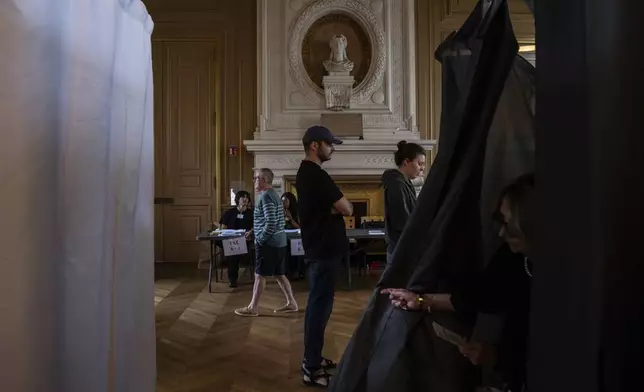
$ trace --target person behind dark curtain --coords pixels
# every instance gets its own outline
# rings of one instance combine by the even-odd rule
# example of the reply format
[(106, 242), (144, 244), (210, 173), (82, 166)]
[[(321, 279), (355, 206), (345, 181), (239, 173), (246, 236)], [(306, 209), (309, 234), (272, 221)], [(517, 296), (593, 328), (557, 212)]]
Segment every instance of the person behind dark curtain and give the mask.
[[(241, 190), (235, 194), (235, 206), (226, 211), (221, 217), (219, 222), (214, 222), (213, 226), (219, 229), (245, 230), (252, 233), (253, 225), (253, 212), (249, 207), (251, 198), (247, 191)], [(229, 287), (233, 288), (237, 287), (238, 276), (239, 272), (239, 264), (242, 259), (249, 255), (237, 255), (227, 257), (228, 271)]]
[[(299, 222), (298, 203), (296, 196), (290, 192), (284, 192), (281, 199), (284, 207), (285, 217), (285, 230), (294, 230), (300, 228)], [(294, 256), (289, 254), (287, 265), (287, 271), (290, 279), (302, 279), (304, 276), (304, 258), (301, 256)]]
[(415, 188), (411, 181), (421, 175), (424, 170), (426, 161), (426, 153), (423, 147), (415, 143), (408, 143), (404, 141), (400, 141), (397, 146), (398, 148), (394, 155), (395, 163), (398, 169), (389, 169), (384, 172), (381, 179), (384, 188), (385, 204), (385, 226), (387, 247), (387, 263), (391, 263), (391, 257), (406, 223), (409, 219), (415, 206), (417, 197)]
[(520, 392), (525, 390), (525, 373), (527, 357), (527, 341), (529, 329), (530, 295), (532, 271), (532, 264), (528, 258), (531, 253), (530, 240), (533, 223), (531, 202), (534, 189), (534, 177), (530, 173), (519, 178), (502, 191), (494, 218), (500, 225), (499, 234), (505, 241), (480, 276), (477, 286), (461, 292), (434, 294), (417, 294), (404, 289), (385, 289), (380, 292), (389, 295), (394, 306), (407, 310), (438, 312), (444, 311), (502, 315), (504, 322), (500, 338), (496, 346), (472, 340), (458, 348), (475, 365), (491, 366), (501, 375), (505, 382), (505, 391)]
[[(329, 390), (336, 392), (387, 392), (391, 390), (409, 391), (422, 390), (446, 392), (473, 391), (477, 384), (479, 371), (451, 345), (432, 333), (431, 319), (463, 336), (471, 336), (477, 318), (446, 312), (426, 317), (422, 313), (398, 311), (388, 298), (380, 294), (380, 288), (402, 287), (418, 293), (450, 293), (461, 287), (474, 287), (478, 272), (496, 250), (491, 246), (489, 257), (484, 254), (483, 236), (489, 232), (482, 229), (492, 217), (494, 202), (486, 214), (482, 214), (481, 204), (483, 188), (487, 180), (483, 173), (489, 155), (487, 149), (489, 131), (518, 52), (518, 44), (514, 35), (506, 0), (493, 0), (490, 7), (483, 9), (480, 0), (462, 27), (446, 39), (435, 52), (435, 59), (441, 63), (442, 76), (440, 147), (411, 216), (397, 244), (392, 261), (383, 274), (337, 368)], [(534, 159), (529, 156), (517, 156), (495, 169), (503, 173), (513, 163)], [(511, 117), (498, 131), (514, 139), (512, 127), (516, 124)], [(504, 153), (514, 145), (501, 144), (491, 154)], [(516, 99), (511, 106), (523, 107), (525, 101)], [(500, 189), (493, 192), (497, 196)]]

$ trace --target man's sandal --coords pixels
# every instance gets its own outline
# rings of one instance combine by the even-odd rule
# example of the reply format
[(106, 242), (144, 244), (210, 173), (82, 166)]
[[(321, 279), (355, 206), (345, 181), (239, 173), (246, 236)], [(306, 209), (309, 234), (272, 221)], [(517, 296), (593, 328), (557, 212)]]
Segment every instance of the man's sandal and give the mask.
[(306, 386), (310, 387), (327, 388), (330, 384), (330, 380), (331, 376), (326, 370), (322, 368), (312, 372), (303, 366), (302, 365), (302, 370), (303, 382)]
[(337, 368), (337, 363), (336, 363), (329, 359), (324, 357), (322, 358), (321, 367), (326, 370), (333, 369)]

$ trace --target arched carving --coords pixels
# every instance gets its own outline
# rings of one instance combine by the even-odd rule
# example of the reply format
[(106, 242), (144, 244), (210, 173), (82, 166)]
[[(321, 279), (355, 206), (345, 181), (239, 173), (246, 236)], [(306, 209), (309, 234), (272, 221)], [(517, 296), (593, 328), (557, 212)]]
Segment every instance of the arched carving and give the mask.
[(330, 14), (345, 14), (360, 24), (369, 37), (371, 42), (372, 54), (371, 65), (362, 83), (353, 90), (351, 102), (358, 103), (370, 98), (382, 85), (386, 64), (386, 45), (384, 32), (376, 16), (364, 4), (351, 0), (316, 0), (305, 8), (294, 21), (290, 29), (289, 58), (289, 69), (291, 76), (306, 98), (314, 102), (319, 102), (323, 91), (311, 79), (305, 70), (302, 58), (302, 43), (311, 26), (319, 19)]
[(355, 80), (354, 88), (359, 88), (363, 83), (371, 67), (372, 55), (371, 42), (367, 33), (363, 27), (351, 17), (345, 14), (331, 13), (318, 19), (313, 23), (304, 36), (302, 43), (302, 56), (304, 69), (316, 87), (316, 89), (320, 94), (324, 94), (322, 80), (326, 73), (323, 62), (329, 58), (329, 40), (336, 34), (342, 34), (346, 36), (349, 42), (347, 50), (348, 56), (355, 65), (354, 69), (351, 73)]

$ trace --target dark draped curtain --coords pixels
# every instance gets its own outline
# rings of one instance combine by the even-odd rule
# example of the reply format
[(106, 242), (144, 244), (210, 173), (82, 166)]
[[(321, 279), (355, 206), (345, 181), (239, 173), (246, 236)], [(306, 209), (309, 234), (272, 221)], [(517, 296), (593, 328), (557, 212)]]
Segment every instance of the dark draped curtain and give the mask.
[(462, 357), (455, 346), (436, 338), (430, 324), (435, 321), (465, 336), (470, 336), (476, 324), (476, 314), (455, 314), (431, 315), (401, 311), (393, 308), (387, 297), (378, 294), (379, 287), (405, 287), (418, 292), (455, 292), (473, 287), (473, 281), (498, 243), (491, 218), (499, 190), (517, 176), (534, 168), (534, 68), (518, 55), (518, 45), (512, 29), (506, 0), (492, 0), (486, 10), (480, 2), (462, 27), (446, 39), (436, 51), (436, 59), (442, 64), (443, 78), (440, 148), (419, 198), (416, 208), (401, 237), (393, 257), (393, 264), (383, 275), (353, 336), (340, 363), (330, 389), (337, 392), (373, 392), (422, 390), (439, 392), (472, 391), (479, 381), (478, 370)]

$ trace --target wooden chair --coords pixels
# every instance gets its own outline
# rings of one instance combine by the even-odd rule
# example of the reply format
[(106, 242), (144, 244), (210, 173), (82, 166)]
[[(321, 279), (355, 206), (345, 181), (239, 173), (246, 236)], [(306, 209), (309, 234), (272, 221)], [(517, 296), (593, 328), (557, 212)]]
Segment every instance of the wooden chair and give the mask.
[(355, 229), (355, 217), (353, 216), (346, 217), (345, 215), (344, 219), (345, 223), (345, 228), (348, 229)]
[(362, 228), (365, 224), (366, 223), (379, 222), (377, 223), (382, 222), (384, 223), (384, 216), (377, 216), (373, 215), (375, 216), (365, 216), (361, 217), (361, 226)]
[[(359, 245), (364, 256), (364, 262), (360, 264), (366, 264), (368, 258), (376, 258), (380, 259), (382, 258), (386, 259), (387, 246), (385, 242), (381, 240), (370, 240), (361, 240)], [(364, 229), (379, 229), (384, 230), (385, 225), (384, 222), (384, 216), (365, 216), (361, 218), (361, 223), (360, 227)]]

